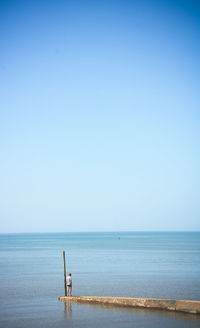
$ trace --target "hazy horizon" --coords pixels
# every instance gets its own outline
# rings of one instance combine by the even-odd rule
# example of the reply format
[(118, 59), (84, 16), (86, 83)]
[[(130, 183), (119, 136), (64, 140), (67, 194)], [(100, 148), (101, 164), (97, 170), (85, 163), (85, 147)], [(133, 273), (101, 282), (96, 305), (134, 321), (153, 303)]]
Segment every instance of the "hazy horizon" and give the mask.
[(97, 230), (99, 231), (41, 231), (23, 232), (24, 231), (18, 232), (1, 232), (0, 235), (19, 234), (61, 234), (77, 234), (98, 233), (111, 233), (115, 234), (124, 233), (187, 233), (185, 232), (192, 233), (199, 233), (200, 231), (200, 230), (133, 230), (135, 231), (131, 230), (128, 231), (124, 230), (117, 231), (111, 230), (107, 230), (103, 231)]

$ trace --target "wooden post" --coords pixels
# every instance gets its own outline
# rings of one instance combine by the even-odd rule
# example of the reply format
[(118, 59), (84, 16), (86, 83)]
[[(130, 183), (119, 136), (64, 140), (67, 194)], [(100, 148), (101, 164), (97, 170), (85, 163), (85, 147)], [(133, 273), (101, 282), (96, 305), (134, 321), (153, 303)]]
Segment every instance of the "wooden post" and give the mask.
[(65, 257), (65, 252), (63, 249), (63, 262), (64, 276), (64, 286), (65, 296), (67, 296), (66, 283), (66, 272)]

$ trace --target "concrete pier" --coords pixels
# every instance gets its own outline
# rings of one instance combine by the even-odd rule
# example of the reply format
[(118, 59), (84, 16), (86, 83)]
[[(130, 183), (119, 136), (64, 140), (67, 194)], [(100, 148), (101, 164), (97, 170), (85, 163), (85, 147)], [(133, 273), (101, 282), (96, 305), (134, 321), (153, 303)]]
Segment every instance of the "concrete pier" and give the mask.
[(200, 301), (182, 300), (159, 299), (143, 298), (116, 297), (109, 297), (87, 296), (74, 296), (68, 297), (64, 296), (59, 298), (60, 301), (65, 302), (70, 301), (78, 303), (96, 304), (105, 305), (109, 305), (122, 307), (145, 308), (152, 309), (173, 311), (189, 313), (194, 314), (200, 314)]

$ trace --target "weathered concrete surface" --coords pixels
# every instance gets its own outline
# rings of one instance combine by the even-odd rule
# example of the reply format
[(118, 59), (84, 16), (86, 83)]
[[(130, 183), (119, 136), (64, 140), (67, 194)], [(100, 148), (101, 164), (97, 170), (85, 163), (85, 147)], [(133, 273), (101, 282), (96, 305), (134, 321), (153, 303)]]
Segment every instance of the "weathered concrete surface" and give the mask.
[(159, 299), (146, 299), (145, 302), (145, 307), (150, 308), (162, 309), (174, 311), (176, 310), (176, 300)]
[(112, 305), (124, 307), (134, 307), (154, 309), (159, 309), (173, 311), (183, 312), (195, 314), (200, 314), (200, 301), (180, 300), (158, 299), (139, 298), (117, 297), (108, 297), (86, 296), (74, 296), (68, 297), (64, 296), (59, 298), (60, 301), (71, 301), (79, 303), (101, 304), (104, 305)]
[(200, 301), (196, 301), (182, 300), (177, 300), (176, 303), (176, 311), (178, 311), (190, 313), (199, 314), (200, 312)]

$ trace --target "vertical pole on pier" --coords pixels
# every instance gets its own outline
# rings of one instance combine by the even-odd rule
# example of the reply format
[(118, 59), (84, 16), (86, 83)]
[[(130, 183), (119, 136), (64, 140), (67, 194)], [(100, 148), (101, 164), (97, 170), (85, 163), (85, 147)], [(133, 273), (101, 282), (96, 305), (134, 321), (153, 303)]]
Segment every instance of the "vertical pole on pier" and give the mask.
[(66, 283), (66, 271), (65, 256), (65, 252), (63, 249), (63, 262), (64, 276), (64, 286), (65, 296), (67, 296)]

